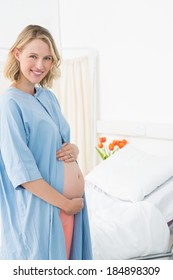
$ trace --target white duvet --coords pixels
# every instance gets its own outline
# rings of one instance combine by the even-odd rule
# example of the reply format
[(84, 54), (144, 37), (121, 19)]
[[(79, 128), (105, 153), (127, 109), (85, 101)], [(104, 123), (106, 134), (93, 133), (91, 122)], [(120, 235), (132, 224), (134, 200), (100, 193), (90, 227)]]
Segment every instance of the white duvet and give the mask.
[(128, 202), (113, 198), (105, 193), (101, 190), (90, 183), (86, 181), (85, 185), (87, 202), (91, 233), (93, 252), (94, 259), (107, 259), (105, 260), (114, 259), (120, 259), (120, 260), (133, 258), (150, 254), (165, 252), (168, 250), (169, 236), (169, 229), (163, 216), (156, 207), (148, 202), (143, 201), (133, 202)]

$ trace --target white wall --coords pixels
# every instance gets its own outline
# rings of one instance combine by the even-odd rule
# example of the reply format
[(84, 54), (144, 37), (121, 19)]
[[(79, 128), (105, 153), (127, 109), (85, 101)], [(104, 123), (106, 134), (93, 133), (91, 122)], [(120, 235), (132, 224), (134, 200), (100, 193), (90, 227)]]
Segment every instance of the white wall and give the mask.
[(173, 119), (172, 101), (173, 89), (173, 17), (173, 0), (86, 0), (59, 0), (60, 6), (61, 40), (61, 44), (63, 48), (88, 47), (99, 51), (99, 83), (98, 118), (107, 120), (111, 119), (118, 120), (129, 119), (129, 120), (162, 121), (168, 122)]
[(3, 70), (4, 62), (7, 56), (8, 50), (14, 42), (19, 33), (26, 25), (31, 24), (37, 24), (42, 25), (49, 29), (53, 35), (58, 46), (60, 49), (60, 43), (59, 20), (59, 4), (58, 0), (51, 0), (47, 1), (37, 0), (30, 0), (26, 1), (20, 0), (5, 0), (1, 6), (0, 27), (0, 92), (3, 92), (6, 87), (8, 86), (9, 82), (4, 79), (3, 74)]
[[(5, 57), (8, 49), (11, 45), (19, 32), (24, 26), (30, 23), (41, 24), (47, 27), (53, 34), (59, 46), (62, 45), (63, 48), (90, 48), (98, 51), (99, 57), (99, 88), (98, 111), (98, 118), (105, 119), (121, 119), (155, 121), (169, 121), (173, 119), (172, 101), (173, 53), (173, 0), (81, 0), (50, 0), (47, 2), (31, 0), (30, 1), (16, 0), (7, 0), (3, 2), (3, 9), (1, 9), (0, 26), (0, 71), (2, 68), (2, 61)], [(59, 5), (60, 7), (60, 17), (61, 33), (59, 30)], [(4, 76), (0, 73), (1, 85), (0, 89), (2, 92), (2, 80)]]
[(0, 42), (0, 48), (7, 48), (11, 46), (15, 40), (18, 34), (26, 25), (31, 24), (40, 24), (46, 27), (50, 30), (57, 41), (59, 41), (59, 17), (59, 13), (58, 0), (51, 0), (47, 1), (37, 0), (4, 0), (1, 8), (0, 27), (0, 35), (1, 33)]

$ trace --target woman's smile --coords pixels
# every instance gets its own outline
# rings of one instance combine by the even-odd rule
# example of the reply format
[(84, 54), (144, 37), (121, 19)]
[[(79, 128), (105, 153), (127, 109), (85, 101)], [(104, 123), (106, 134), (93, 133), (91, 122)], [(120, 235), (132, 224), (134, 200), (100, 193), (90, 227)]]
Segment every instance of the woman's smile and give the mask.
[(31, 70), (31, 71), (35, 76), (40, 77), (43, 73), (43, 71), (35, 70)]

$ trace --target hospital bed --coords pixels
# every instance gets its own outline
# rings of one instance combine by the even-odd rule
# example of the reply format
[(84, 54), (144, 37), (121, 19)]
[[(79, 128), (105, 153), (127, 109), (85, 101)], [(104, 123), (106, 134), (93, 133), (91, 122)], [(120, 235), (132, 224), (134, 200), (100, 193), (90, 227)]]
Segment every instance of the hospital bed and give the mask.
[[(85, 176), (85, 188), (88, 210), (94, 259), (142, 259), (173, 258), (173, 248), (169, 242), (173, 235), (173, 137), (172, 133), (173, 129), (172, 124), (143, 124), (139, 128), (139, 124), (135, 122), (101, 122), (97, 123), (97, 135), (107, 135), (120, 138), (120, 137), (128, 139), (128, 144), (106, 160), (100, 162)], [(136, 128), (138, 124), (138, 135), (136, 135)]]

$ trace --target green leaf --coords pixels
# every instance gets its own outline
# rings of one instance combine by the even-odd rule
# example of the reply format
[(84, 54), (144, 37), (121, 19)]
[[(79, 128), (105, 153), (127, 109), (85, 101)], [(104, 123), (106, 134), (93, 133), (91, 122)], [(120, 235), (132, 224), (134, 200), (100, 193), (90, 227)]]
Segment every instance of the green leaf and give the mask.
[(96, 147), (95, 147), (97, 151), (103, 160), (105, 159), (105, 157), (100, 150)]

